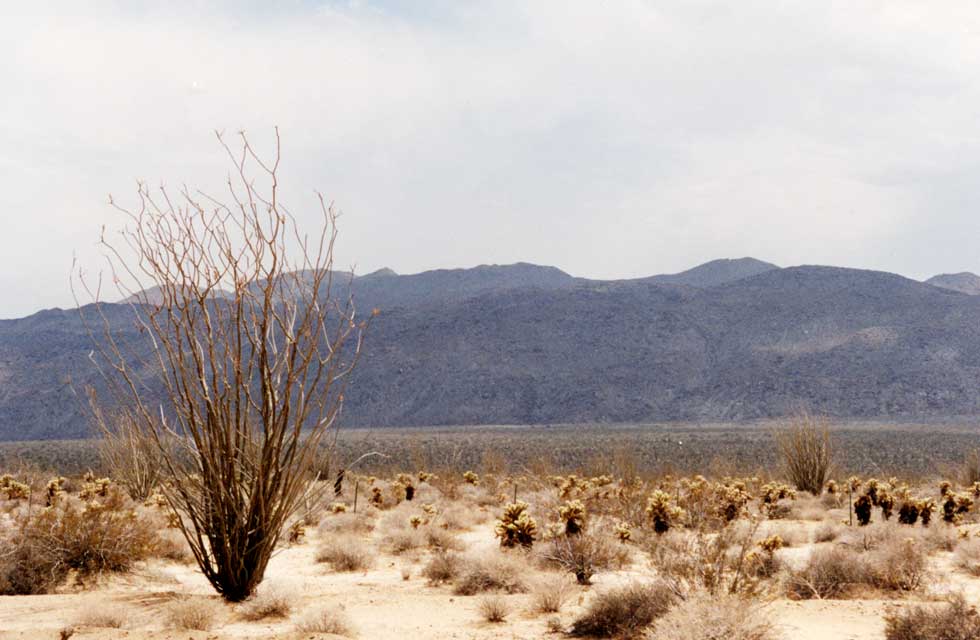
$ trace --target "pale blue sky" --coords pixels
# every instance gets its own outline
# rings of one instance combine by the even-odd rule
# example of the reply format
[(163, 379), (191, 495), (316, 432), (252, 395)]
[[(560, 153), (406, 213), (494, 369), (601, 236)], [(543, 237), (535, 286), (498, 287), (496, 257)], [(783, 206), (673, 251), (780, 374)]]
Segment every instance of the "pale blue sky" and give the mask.
[(126, 202), (136, 179), (208, 186), (218, 183), (227, 170), (210, 130), (247, 128), (261, 145), (278, 123), (284, 136), (285, 197), (301, 218), (314, 203), (309, 193), (316, 186), (345, 210), (339, 260), (363, 273), (387, 265), (400, 272), (521, 260), (549, 264), (588, 277), (632, 277), (679, 270), (716, 257), (753, 256), (782, 264), (819, 263), (890, 270), (918, 278), (949, 271), (980, 270), (977, 203), (980, 198), (980, 8), (973, 2), (944, 2), (941, 11), (921, 2), (597, 1), (404, 2), (45, 3), (44, 8), (0, 1), (0, 318), (24, 315), (43, 307), (70, 305), (68, 274), (73, 254), (94, 270), (99, 227), (122, 222), (104, 203), (107, 192)]

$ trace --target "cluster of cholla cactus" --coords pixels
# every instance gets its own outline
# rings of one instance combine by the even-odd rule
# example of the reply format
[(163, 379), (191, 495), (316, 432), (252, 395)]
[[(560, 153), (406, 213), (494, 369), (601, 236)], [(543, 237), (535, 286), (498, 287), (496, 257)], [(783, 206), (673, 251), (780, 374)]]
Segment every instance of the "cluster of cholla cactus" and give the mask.
[(729, 523), (739, 518), (753, 497), (746, 489), (745, 483), (741, 481), (731, 481), (733, 482), (724, 483), (717, 485), (715, 493), (717, 504), (716, 510), (718, 515), (725, 523)]
[(370, 503), (378, 508), (382, 508), (384, 504), (384, 500), (383, 493), (381, 488), (377, 486), (373, 486), (371, 489)]
[(464, 472), (462, 477), (465, 483), (472, 485), (478, 485), (480, 481), (479, 475), (472, 471), (468, 471)]
[(573, 500), (561, 505), (558, 509), (559, 518), (563, 524), (564, 532), (567, 535), (576, 535), (582, 532), (585, 528), (586, 516), (586, 509), (584, 504), (578, 500)]
[(779, 502), (786, 499), (795, 500), (797, 496), (796, 490), (785, 484), (774, 482), (764, 484), (760, 488), (760, 498), (763, 508), (770, 519), (775, 519), (781, 517), (786, 510), (785, 506)]
[(947, 489), (942, 495), (942, 503), (943, 520), (949, 524), (956, 524), (960, 522), (963, 514), (967, 513), (972, 509), (974, 502), (972, 496), (966, 493), (957, 493)]
[(79, 492), (79, 497), (84, 500), (90, 500), (96, 497), (108, 497), (109, 489), (111, 482), (109, 478), (102, 478), (96, 479), (91, 472), (87, 472), (83, 477), (83, 482), (81, 490)]
[(901, 502), (898, 513), (898, 522), (902, 524), (911, 526), (916, 524), (920, 520), (923, 526), (929, 526), (932, 514), (936, 507), (935, 501), (931, 498), (923, 499), (914, 498), (910, 493), (907, 486), (899, 487), (898, 493), (898, 497)]
[(5, 474), (0, 477), (0, 493), (8, 500), (25, 500), (29, 498), (31, 491), (29, 485), (18, 482), (9, 474)]
[(658, 489), (653, 491), (648, 500), (646, 511), (648, 518), (652, 523), (655, 531), (658, 535), (664, 534), (677, 524), (684, 514), (684, 510), (674, 504), (673, 498), (670, 494)]
[(505, 506), (503, 513), (495, 527), (495, 534), (500, 540), (501, 547), (510, 548), (518, 546), (531, 549), (537, 533), (537, 524), (528, 512), (528, 504), (522, 501), (518, 501)]
[(46, 487), (46, 506), (54, 506), (62, 496), (66, 493), (65, 488), (68, 479), (62, 477), (51, 478)]
[(434, 474), (427, 472), (421, 469), (417, 474), (418, 481), (421, 483), (429, 482), (435, 479)]

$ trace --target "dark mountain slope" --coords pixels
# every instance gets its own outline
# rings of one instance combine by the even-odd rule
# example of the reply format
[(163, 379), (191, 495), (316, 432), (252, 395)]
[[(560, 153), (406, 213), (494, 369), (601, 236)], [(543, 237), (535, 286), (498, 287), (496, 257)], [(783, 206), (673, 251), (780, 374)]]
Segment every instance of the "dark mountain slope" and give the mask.
[(644, 279), (648, 282), (662, 284), (672, 284), (690, 286), (700, 288), (709, 288), (778, 269), (778, 266), (752, 258), (747, 257), (738, 259), (720, 259), (711, 261), (682, 272), (674, 274), (657, 275)]
[[(802, 406), (844, 417), (885, 418), (939, 418), (980, 413), (980, 296), (969, 296), (885, 273), (823, 267), (773, 269), (706, 288), (639, 281), (600, 282), (573, 279), (559, 271), (526, 265), (401, 276), (380, 274), (355, 279), (354, 293), (362, 308), (381, 307), (345, 403), (344, 423), (362, 425), (478, 424), (759, 418), (784, 414)], [(99, 379), (87, 357), (91, 345), (75, 311), (47, 311), (19, 320), (0, 322), (0, 439), (74, 437), (87, 433), (80, 402), (66, 383), (69, 377), (79, 389)], [(128, 307), (109, 304), (113, 324), (134, 337)]]

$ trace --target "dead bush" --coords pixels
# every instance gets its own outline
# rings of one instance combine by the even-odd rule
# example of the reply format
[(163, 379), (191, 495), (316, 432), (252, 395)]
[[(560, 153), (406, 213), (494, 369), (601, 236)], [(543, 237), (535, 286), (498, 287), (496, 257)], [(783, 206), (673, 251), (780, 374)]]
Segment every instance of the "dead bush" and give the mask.
[(110, 609), (107, 608), (95, 610), (90, 610), (83, 614), (75, 624), (82, 627), (99, 628), (105, 629), (107, 628), (120, 629), (126, 626), (129, 620), (129, 611), (124, 608), (114, 607)]
[(656, 622), (653, 632), (646, 637), (650, 640), (773, 640), (779, 637), (771, 623), (760, 606), (743, 598), (729, 595), (713, 596), (699, 594), (680, 603), (671, 609)]
[(367, 534), (374, 530), (375, 526), (375, 521), (373, 517), (362, 511), (357, 513), (349, 512), (343, 512), (327, 515), (319, 522), (318, 529), (321, 534)]
[(460, 574), (462, 563), (460, 556), (453, 552), (442, 551), (434, 553), (422, 570), (422, 574), (432, 585), (436, 585), (453, 582)]
[(296, 629), (300, 632), (306, 634), (329, 634), (346, 637), (355, 637), (353, 628), (343, 611), (331, 608), (322, 608), (306, 612), (296, 624)]
[(527, 591), (525, 576), (527, 572), (526, 561), (504, 555), (501, 551), (480, 556), (464, 558), (462, 567), (455, 585), (454, 592), (458, 595), (472, 595), (485, 592), (522, 593)]
[(478, 609), (482, 617), (486, 622), (493, 623), (501, 623), (505, 621), (510, 612), (510, 608), (506, 600), (499, 595), (483, 596), (478, 605)]
[(292, 611), (296, 595), (281, 588), (263, 586), (241, 606), (240, 612), (245, 619), (252, 622), (273, 618), (287, 618)]
[(139, 516), (118, 491), (113, 491), (103, 500), (94, 500), (82, 506), (73, 499), (64, 498), (54, 507), (26, 512), (18, 518), (11, 536), (5, 542), (6, 551), (0, 558), (0, 594), (12, 595), (45, 593), (64, 580), (70, 570), (76, 570), (80, 578), (107, 572), (126, 572), (137, 562), (148, 557), (154, 542), (154, 533), (151, 523)]
[(954, 554), (954, 563), (956, 567), (976, 577), (980, 577), (980, 540), (972, 539), (971, 540), (963, 542), (958, 546)]
[(824, 522), (817, 526), (813, 533), (813, 543), (833, 542), (841, 535), (842, 526), (833, 522)]
[(571, 582), (563, 577), (540, 582), (533, 590), (531, 602), (533, 610), (538, 613), (559, 613), (571, 594)]
[(579, 584), (588, 585), (595, 572), (611, 568), (624, 566), (629, 560), (629, 547), (615, 542), (611, 536), (607, 537), (591, 531), (570, 536), (561, 535), (549, 541), (540, 555), (545, 562), (573, 574)]
[(201, 598), (191, 598), (175, 601), (166, 608), (165, 617), (167, 624), (170, 628), (183, 631), (192, 630), (209, 631), (214, 627), (220, 610), (219, 605), (212, 600)]
[(885, 614), (885, 640), (974, 640), (980, 637), (980, 617), (975, 608), (968, 605), (962, 595), (955, 595), (950, 598), (948, 603), (939, 607), (916, 606)]
[(819, 420), (804, 413), (797, 417), (789, 427), (776, 433), (776, 441), (788, 477), (798, 490), (809, 492), (814, 495), (820, 495), (829, 476), (831, 461), (831, 445), (828, 427), (825, 420)]
[(465, 545), (460, 538), (448, 530), (430, 525), (422, 528), (422, 535), (426, 546), (431, 549), (448, 550), (453, 550), (460, 551), (464, 549)]
[(830, 599), (843, 598), (854, 585), (868, 584), (871, 579), (871, 569), (862, 555), (856, 552), (837, 547), (814, 549), (805, 567), (801, 570), (792, 572), (787, 583), (788, 595), (793, 598), (804, 599)]
[(322, 543), (318, 549), (316, 557), (316, 562), (329, 564), (334, 571), (343, 572), (351, 572), (366, 571), (374, 565), (375, 556), (372, 550), (361, 540), (352, 536), (338, 536), (333, 538), (329, 538)]
[(631, 637), (636, 635), (666, 613), (677, 599), (671, 588), (662, 583), (644, 584), (633, 583), (622, 587), (612, 589), (598, 594), (588, 605), (585, 612), (573, 622), (569, 635), (605, 638), (622, 636)]

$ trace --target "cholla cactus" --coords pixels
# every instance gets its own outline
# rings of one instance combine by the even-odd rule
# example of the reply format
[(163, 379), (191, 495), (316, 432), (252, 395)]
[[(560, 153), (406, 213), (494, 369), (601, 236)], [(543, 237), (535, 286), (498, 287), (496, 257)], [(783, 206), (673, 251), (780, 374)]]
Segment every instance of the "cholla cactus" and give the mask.
[(785, 484), (779, 483), (767, 483), (760, 488), (762, 502), (766, 511), (767, 515), (770, 519), (775, 519), (783, 516), (787, 511), (785, 507), (778, 502), (785, 499), (795, 500), (797, 495), (796, 490)]
[[(111, 482), (109, 478), (95, 479), (93, 478), (85, 481), (79, 493), (79, 497), (84, 500), (90, 500), (96, 497), (104, 497), (108, 496), (109, 489)], [(91, 471), (86, 476), (91, 478)]]
[(619, 522), (614, 529), (614, 532), (621, 543), (625, 543), (630, 541), (632, 537), (632, 531), (628, 524), (624, 522)]
[(866, 494), (863, 494), (854, 501), (854, 512), (860, 526), (865, 526), (869, 524), (871, 520), (871, 515), (873, 503), (870, 497)]
[(825, 488), (827, 493), (831, 495), (835, 495), (839, 493), (839, 486), (835, 480), (831, 479), (827, 483)]
[(972, 494), (975, 499), (980, 499), (980, 481), (978, 481), (973, 483), (970, 490)]
[(727, 523), (731, 522), (739, 518), (745, 507), (751, 501), (751, 496), (745, 489), (744, 483), (740, 482), (736, 482), (726, 485), (718, 485), (716, 492), (716, 496), (718, 503), (717, 507), (718, 515)]
[(381, 488), (377, 486), (373, 486), (371, 489), (370, 503), (378, 508), (382, 508), (384, 504), (383, 492)]
[(569, 499), (574, 492), (583, 488), (583, 485), (588, 481), (580, 480), (576, 475), (572, 474), (566, 477), (559, 488), (559, 497), (564, 500)]
[(857, 476), (851, 476), (847, 481), (851, 491), (856, 493), (860, 488), (862, 483), (860, 478)]
[(564, 530), (567, 535), (575, 535), (580, 533), (585, 529), (586, 511), (585, 505), (580, 500), (573, 500), (559, 507), (558, 511), (560, 520), (564, 523)]
[(653, 491), (648, 500), (646, 511), (647, 515), (653, 523), (654, 530), (659, 536), (666, 532), (683, 516), (684, 512), (681, 508), (673, 504), (673, 499), (671, 495), (659, 489)]
[(404, 491), (404, 498), (406, 501), (410, 501), (414, 500), (415, 490), (413, 479), (410, 475), (402, 473), (398, 475), (395, 484), (401, 486)]
[(878, 480), (874, 478), (869, 478), (866, 483), (865, 495), (869, 497), (873, 506), (878, 506), (878, 500), (879, 484)]
[(771, 555), (772, 554), (785, 546), (784, 540), (778, 535), (773, 535), (757, 542), (757, 545), (765, 552)]
[(11, 500), (28, 499), (30, 494), (30, 487), (26, 484), (15, 481), (9, 474), (0, 475), (0, 491), (6, 499)]
[(947, 491), (942, 500), (943, 520), (950, 524), (958, 523), (961, 519), (962, 514), (968, 513), (971, 510), (974, 503), (972, 498), (967, 494), (961, 494)]
[(529, 505), (522, 500), (506, 505), (501, 518), (496, 522), (495, 534), (500, 540), (501, 547), (511, 548), (519, 545), (525, 548), (530, 548), (533, 544), (537, 531), (536, 523), (530, 516), (527, 511)]
[(905, 491), (899, 510), (898, 519), (899, 523), (911, 526), (917, 522), (920, 514), (920, 501), (909, 497), (907, 491)]
[(940, 495), (944, 497), (951, 492), (952, 487), (952, 483), (948, 480), (944, 480), (940, 482), (939, 489)]
[(894, 498), (888, 492), (883, 489), (879, 489), (878, 494), (878, 505), (881, 509), (884, 520), (888, 521), (893, 514), (894, 504)]
[(302, 520), (297, 520), (288, 528), (288, 542), (291, 544), (298, 544), (304, 540), (306, 532), (306, 528)]
[(930, 523), (932, 514), (936, 507), (935, 501), (931, 499), (922, 500), (918, 502), (919, 512), (919, 516), (923, 526), (928, 527)]
[(437, 513), (437, 509), (434, 504), (425, 503), (421, 505), (422, 512), (429, 516), (433, 516)]
[(64, 486), (67, 481), (67, 479), (63, 477), (57, 477), (50, 480), (46, 487), (46, 506), (53, 506), (64, 493)]
[(466, 471), (462, 476), (464, 480), (467, 484), (475, 485), (479, 484), (480, 479), (478, 475), (472, 471)]
[(428, 472), (424, 471), (419, 471), (417, 475), (418, 481), (421, 483), (427, 482), (434, 478), (434, 475)]
[(348, 508), (347, 504), (340, 502), (333, 502), (330, 507), (330, 512), (333, 514), (338, 514), (347, 512)]
[(424, 523), (424, 519), (421, 516), (415, 515), (409, 519), (409, 523), (413, 529), (417, 529)]

